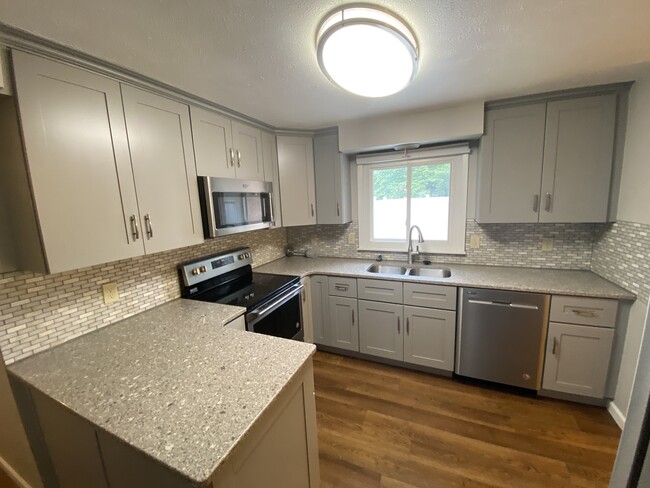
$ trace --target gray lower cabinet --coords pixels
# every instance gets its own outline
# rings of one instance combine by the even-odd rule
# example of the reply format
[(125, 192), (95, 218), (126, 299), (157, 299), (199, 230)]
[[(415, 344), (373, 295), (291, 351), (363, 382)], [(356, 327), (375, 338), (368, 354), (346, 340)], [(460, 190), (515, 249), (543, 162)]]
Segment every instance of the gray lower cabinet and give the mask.
[(404, 359), (403, 333), (404, 325), (402, 305), (359, 300), (359, 336), (360, 352), (376, 356), (400, 361)]
[(454, 365), (456, 327), (456, 313), (451, 311), (408, 306), (404, 306), (405, 331), (404, 342), (404, 361), (408, 363), (425, 366), (448, 371), (453, 371)]
[(543, 382), (543, 389), (558, 392), (596, 398), (604, 397), (614, 333), (612, 328), (595, 327), (551, 322), (549, 328)]
[(357, 300), (352, 298), (339, 297), (329, 296), (329, 332), (330, 336), (329, 345), (342, 349), (353, 351), (359, 351), (359, 334), (357, 306)]
[(328, 276), (316, 275), (311, 278), (311, 302), (313, 330), (313, 340), (315, 344), (330, 345), (330, 331), (329, 308), (328, 283)]

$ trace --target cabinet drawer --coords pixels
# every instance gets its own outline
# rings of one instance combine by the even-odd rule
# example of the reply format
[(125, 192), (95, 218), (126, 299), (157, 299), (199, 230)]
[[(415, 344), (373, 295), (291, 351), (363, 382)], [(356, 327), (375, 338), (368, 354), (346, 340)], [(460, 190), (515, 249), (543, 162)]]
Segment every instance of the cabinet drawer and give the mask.
[(358, 297), (361, 299), (367, 300), (402, 304), (403, 298), (403, 287), (401, 282), (393, 281), (376, 280), (368, 279), (358, 279)]
[(455, 287), (414, 283), (404, 283), (404, 304), (409, 305), (431, 308), (435, 308), (449, 310), (456, 310), (456, 304), (457, 288)]
[(337, 296), (355, 298), (357, 297), (357, 280), (354, 278), (350, 278), (330, 276), (328, 279), (329, 281), (329, 295), (333, 296)]
[(551, 303), (550, 321), (555, 322), (606, 327), (615, 327), (618, 304), (618, 300), (560, 296), (553, 296)]

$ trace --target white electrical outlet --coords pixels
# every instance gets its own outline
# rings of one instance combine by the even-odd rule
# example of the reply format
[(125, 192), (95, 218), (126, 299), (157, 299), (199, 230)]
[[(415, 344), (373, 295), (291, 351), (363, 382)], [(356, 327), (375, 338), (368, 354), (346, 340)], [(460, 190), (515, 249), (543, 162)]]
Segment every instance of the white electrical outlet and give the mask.
[(349, 233), (348, 236), (348, 244), (355, 244), (356, 242), (356, 237), (355, 233)]
[(554, 238), (552, 237), (544, 237), (542, 240), (542, 251), (553, 251), (554, 247)]
[(480, 247), (480, 235), (476, 234), (472, 234), (470, 238), (470, 248), (473, 249), (479, 249)]
[(113, 282), (108, 282), (110, 283), (103, 284), (102, 287), (104, 302), (106, 304), (111, 304), (119, 301), (119, 293), (118, 289), (117, 284)]

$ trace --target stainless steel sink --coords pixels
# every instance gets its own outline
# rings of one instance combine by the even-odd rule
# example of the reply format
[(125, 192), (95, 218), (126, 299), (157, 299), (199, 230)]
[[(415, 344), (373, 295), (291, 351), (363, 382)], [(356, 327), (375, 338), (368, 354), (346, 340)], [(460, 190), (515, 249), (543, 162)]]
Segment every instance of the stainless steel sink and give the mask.
[(407, 273), (408, 269), (406, 267), (390, 265), (374, 264), (367, 268), (368, 272), (381, 274), (404, 275)]
[(447, 268), (412, 268), (408, 270), (408, 275), (413, 276), (431, 277), (438, 278), (447, 278), (451, 276), (451, 270)]

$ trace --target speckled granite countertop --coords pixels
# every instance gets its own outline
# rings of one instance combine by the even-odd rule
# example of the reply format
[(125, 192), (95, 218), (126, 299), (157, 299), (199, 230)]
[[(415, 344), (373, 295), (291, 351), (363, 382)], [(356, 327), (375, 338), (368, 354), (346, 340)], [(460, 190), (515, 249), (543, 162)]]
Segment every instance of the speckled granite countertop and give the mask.
[(246, 433), (316, 350), (314, 345), (221, 327), (244, 312), (244, 308), (179, 299), (137, 315), (16, 363), (8, 367), (11, 373), (105, 430), (192, 480), (201, 483), (209, 479), (241, 437)]
[[(338, 258), (317, 258), (289, 257), (280, 259), (259, 267), (255, 271), (269, 273), (303, 276), (315, 274), (369, 278), (485, 288), (546, 293), (565, 295), (633, 300), (637, 297), (632, 293), (606, 280), (590, 271), (580, 271), (474, 265), (454, 264), (434, 264), (427, 266), (416, 263), (413, 267), (443, 267), (451, 270), (451, 277), (445, 278), (415, 277), (411, 276), (370, 273), (366, 269), (376, 261)], [(381, 264), (408, 266), (405, 262), (382, 261)]]

